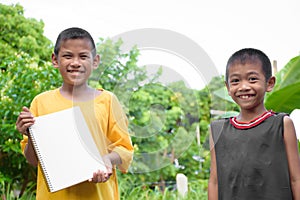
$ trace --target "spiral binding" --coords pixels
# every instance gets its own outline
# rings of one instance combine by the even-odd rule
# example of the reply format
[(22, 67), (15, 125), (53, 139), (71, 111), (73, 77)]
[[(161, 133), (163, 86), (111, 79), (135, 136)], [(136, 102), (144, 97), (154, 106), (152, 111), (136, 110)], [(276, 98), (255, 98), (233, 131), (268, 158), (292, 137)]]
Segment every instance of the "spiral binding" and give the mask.
[(40, 163), (40, 165), (42, 169), (44, 175), (46, 179), (48, 186), (51, 192), (54, 189), (50, 181), (50, 179), (45, 167), (45, 165), (43, 161), (42, 156), (40, 152), (36, 143), (36, 141), (32, 132), (33, 132), (32, 128), (30, 127), (29, 126), (30, 137), (31, 135), (31, 140), (33, 144), (34, 148)]

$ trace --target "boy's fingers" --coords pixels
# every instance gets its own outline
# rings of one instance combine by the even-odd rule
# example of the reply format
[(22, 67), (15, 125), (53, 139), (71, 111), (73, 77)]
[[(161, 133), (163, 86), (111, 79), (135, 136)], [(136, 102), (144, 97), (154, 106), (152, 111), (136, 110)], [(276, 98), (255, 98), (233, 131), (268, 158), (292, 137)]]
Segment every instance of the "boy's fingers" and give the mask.
[(99, 170), (98, 169), (97, 176), (97, 182), (104, 182), (105, 178), (105, 176), (104, 172), (103, 172)]
[(34, 116), (33, 116), (28, 108), (24, 106), (17, 119), (16, 124), (17, 130), (21, 133), (27, 135), (27, 130), (30, 126), (34, 124)]
[(30, 112), (30, 109), (28, 107), (24, 106), (23, 105), (22, 110), (26, 112)]
[(87, 181), (97, 183), (103, 182), (106, 182), (110, 177), (110, 175), (100, 170), (97, 170), (99, 171), (93, 173), (93, 178), (91, 178)]
[(27, 112), (23, 111), (19, 114), (19, 116), (21, 119), (26, 118), (34, 118), (34, 116), (30, 113), (32, 112), (29, 112), (25, 111)]

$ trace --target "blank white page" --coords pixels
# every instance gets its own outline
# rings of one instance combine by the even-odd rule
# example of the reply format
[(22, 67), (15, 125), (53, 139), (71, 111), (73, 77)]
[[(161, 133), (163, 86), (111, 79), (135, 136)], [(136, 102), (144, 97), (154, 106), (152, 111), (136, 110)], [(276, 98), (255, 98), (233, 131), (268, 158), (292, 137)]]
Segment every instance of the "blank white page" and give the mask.
[[(94, 152), (97, 148), (87, 125), (79, 107), (72, 107), (72, 108), (49, 114), (37, 117), (36, 116), (34, 125), (29, 128), (31, 137), (39, 160), (49, 188), (50, 192), (54, 192), (60, 190), (87, 180), (93, 176), (93, 172), (95, 172), (99, 169), (106, 172), (106, 168), (100, 155), (98, 156), (89, 152)], [(88, 147), (84, 145), (88, 143)]]

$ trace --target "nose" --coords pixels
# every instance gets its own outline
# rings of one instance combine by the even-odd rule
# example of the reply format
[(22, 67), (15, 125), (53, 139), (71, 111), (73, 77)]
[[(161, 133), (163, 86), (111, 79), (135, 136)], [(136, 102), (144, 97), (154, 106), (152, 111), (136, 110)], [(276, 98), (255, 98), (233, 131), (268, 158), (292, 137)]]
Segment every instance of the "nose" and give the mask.
[(81, 66), (80, 59), (77, 57), (75, 57), (72, 59), (71, 66), (75, 68), (79, 68)]
[(239, 91), (245, 91), (250, 90), (250, 87), (248, 83), (244, 81), (245, 82), (242, 82), (239, 88)]

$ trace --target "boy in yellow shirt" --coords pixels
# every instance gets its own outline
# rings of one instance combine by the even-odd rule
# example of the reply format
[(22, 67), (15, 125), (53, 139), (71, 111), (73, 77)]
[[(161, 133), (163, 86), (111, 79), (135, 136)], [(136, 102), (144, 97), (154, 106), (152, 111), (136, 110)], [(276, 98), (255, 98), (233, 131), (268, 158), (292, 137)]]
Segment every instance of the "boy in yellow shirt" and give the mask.
[[(128, 124), (127, 119), (116, 96), (112, 93), (103, 89), (96, 90), (88, 85), (87, 81), (93, 70), (98, 67), (100, 60), (100, 56), (96, 54), (96, 49), (94, 41), (91, 36), (87, 31), (80, 28), (70, 28), (61, 32), (57, 39), (52, 57), (53, 66), (59, 70), (63, 80), (62, 87), (41, 93), (34, 98), (29, 109), (24, 106), (17, 120), (16, 125), (19, 132), (23, 134), (23, 139), (21, 142), (21, 147), (28, 162), (32, 165), (38, 167), (37, 186), (36, 199), (70, 199), (74, 200), (79, 199), (119, 199), (118, 186), (115, 167), (116, 165), (123, 172), (127, 172), (133, 156), (133, 148), (130, 137), (128, 133)], [(44, 115), (73, 107), (79, 105), (97, 146), (102, 155), (107, 168), (107, 173), (99, 170), (92, 174), (93, 178), (84, 182), (50, 194), (45, 181), (38, 160), (32, 145), (31, 141), (28, 137), (28, 128), (35, 123), (34, 117)], [(52, 138), (54, 140), (59, 138)]]

